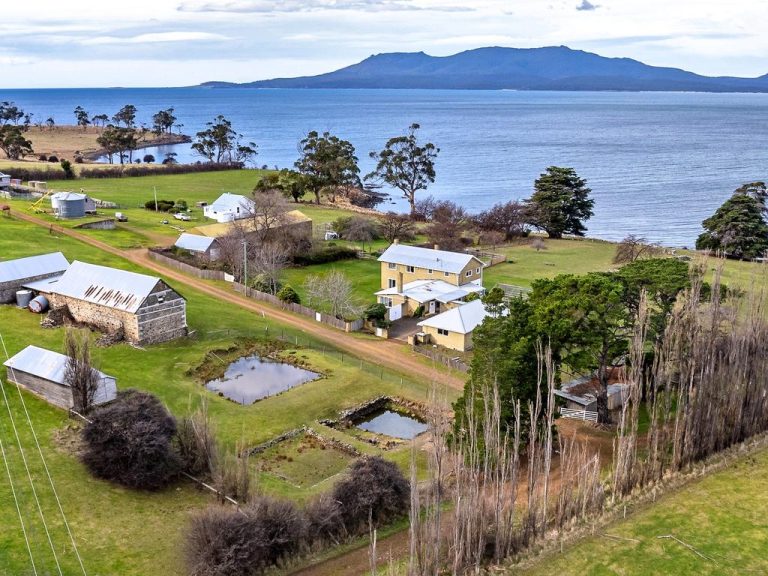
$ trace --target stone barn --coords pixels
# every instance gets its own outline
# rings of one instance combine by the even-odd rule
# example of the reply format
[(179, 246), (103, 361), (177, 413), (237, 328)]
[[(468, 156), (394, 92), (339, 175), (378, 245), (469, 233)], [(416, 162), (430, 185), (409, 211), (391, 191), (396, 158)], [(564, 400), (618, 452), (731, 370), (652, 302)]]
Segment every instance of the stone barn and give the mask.
[(122, 332), (126, 340), (139, 345), (161, 343), (187, 335), (186, 314), (186, 300), (159, 278), (112, 268), (75, 261), (58, 281), (51, 285), (49, 299), (52, 309), (67, 308), (73, 319), (108, 333)]
[(0, 262), (0, 303), (11, 303), (15, 301), (16, 292), (29, 283), (40, 280), (49, 279), (60, 276), (68, 269), (69, 263), (61, 252), (45, 254)]
[[(52, 404), (61, 408), (68, 409), (72, 408), (73, 404), (72, 390), (65, 380), (65, 371), (68, 357), (55, 352), (30, 345), (4, 363), (7, 369), (7, 380), (19, 385)], [(115, 378), (97, 371), (99, 376), (98, 385), (94, 398), (94, 404), (101, 404), (115, 399), (117, 391)]]

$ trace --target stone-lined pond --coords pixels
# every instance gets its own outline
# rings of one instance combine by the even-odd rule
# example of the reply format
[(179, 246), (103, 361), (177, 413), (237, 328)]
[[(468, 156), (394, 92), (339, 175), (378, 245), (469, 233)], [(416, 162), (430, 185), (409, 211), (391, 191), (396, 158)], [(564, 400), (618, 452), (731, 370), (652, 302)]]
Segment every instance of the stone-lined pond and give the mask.
[(318, 378), (320, 374), (285, 363), (255, 356), (251, 356), (237, 359), (229, 365), (223, 377), (207, 382), (206, 388), (215, 392), (220, 393), (229, 399), (242, 404), (250, 404), (256, 401), (279, 393)]
[(356, 423), (356, 427), (369, 432), (385, 435), (405, 440), (409, 440), (428, 430), (428, 425), (413, 418), (401, 414), (392, 410), (385, 409), (376, 412), (370, 415), (363, 421)]

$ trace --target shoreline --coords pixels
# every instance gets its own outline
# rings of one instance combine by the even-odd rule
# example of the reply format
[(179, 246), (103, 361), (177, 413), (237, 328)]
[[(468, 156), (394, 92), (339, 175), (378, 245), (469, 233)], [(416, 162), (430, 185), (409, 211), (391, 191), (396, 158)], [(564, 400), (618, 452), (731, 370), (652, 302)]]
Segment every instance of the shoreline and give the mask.
[[(139, 142), (134, 150), (141, 150), (154, 147), (191, 143), (192, 139), (191, 136), (184, 134), (166, 134), (152, 140), (146, 140)], [(82, 158), (88, 163), (99, 164), (110, 164), (107, 162), (98, 162), (97, 159), (107, 155), (106, 149), (101, 148), (94, 151), (89, 151), (82, 154)]]

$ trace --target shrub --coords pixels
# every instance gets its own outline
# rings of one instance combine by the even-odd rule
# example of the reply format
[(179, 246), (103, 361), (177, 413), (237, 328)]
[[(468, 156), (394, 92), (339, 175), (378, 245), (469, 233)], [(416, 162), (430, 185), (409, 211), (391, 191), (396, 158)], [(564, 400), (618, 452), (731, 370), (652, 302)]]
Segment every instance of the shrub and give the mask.
[(81, 171), (80, 177), (85, 178), (110, 178), (133, 177), (152, 175), (169, 174), (180, 174), (234, 170), (243, 169), (243, 165), (239, 164), (209, 163), (180, 164), (176, 163), (167, 163), (164, 159), (163, 163), (164, 167), (159, 170), (156, 167), (129, 165), (122, 166), (118, 165), (108, 168), (85, 169)]
[(63, 169), (66, 179), (75, 179), (75, 174), (71, 164), (68, 160), (64, 159), (60, 163), (62, 169)]
[(331, 497), (338, 502), (341, 510), (342, 520), (346, 530), (351, 534), (359, 534), (367, 531), (369, 519), (375, 526), (381, 526), (405, 515), (408, 511), (410, 495), (410, 484), (395, 464), (380, 457), (375, 456), (358, 459), (351, 465), (346, 478), (335, 484)]
[(52, 155), (47, 158), (47, 160), (48, 162), (53, 163), (57, 163), (59, 162), (59, 158), (57, 156), (53, 155)]
[(252, 576), (260, 574), (299, 551), (305, 535), (305, 520), (292, 502), (261, 497), (241, 511), (216, 507), (209, 508), (193, 517), (189, 526), (186, 541), (186, 562), (189, 574), (193, 576)]
[(84, 162), (84, 158), (82, 156), (78, 155), (77, 154), (74, 158), (74, 162), (77, 164), (81, 164)]
[(95, 476), (133, 488), (153, 490), (165, 487), (175, 478), (180, 466), (179, 458), (172, 448), (171, 441), (176, 431), (176, 422), (159, 400), (154, 395), (134, 390), (120, 391), (115, 401), (99, 409), (93, 414), (91, 423), (87, 424), (83, 431), (85, 447), (82, 457), (84, 464)]
[(217, 462), (214, 472), (214, 483), (216, 488), (224, 494), (242, 503), (246, 502), (250, 499), (251, 493), (251, 477), (249, 467), (249, 459), (247, 454), (239, 456), (235, 453), (225, 453)]
[(466, 302), (470, 302), (478, 299), (481, 297), (479, 293), (478, 292), (474, 292), (469, 294), (464, 298), (465, 303)]
[(322, 264), (344, 260), (357, 258), (357, 250), (343, 246), (334, 245), (332, 246), (326, 246), (319, 249), (313, 250), (307, 253), (297, 254), (293, 259), (294, 264), (302, 266), (307, 266), (317, 264)]
[(143, 156), (143, 162), (146, 163), (154, 163), (156, 160), (153, 154), (147, 154)]
[(185, 211), (188, 209), (188, 205), (185, 199), (176, 199), (175, 204), (176, 208), (181, 211)]
[(181, 461), (182, 470), (194, 476), (208, 480), (213, 478), (218, 465), (218, 449), (213, 428), (207, 413), (207, 407), (205, 403), (199, 410), (184, 418), (178, 423), (176, 439), (176, 449)]
[(424, 307), (423, 305), (419, 305), (414, 311), (413, 316), (415, 318), (419, 318), (423, 316), (424, 312)]
[(289, 285), (284, 285), (277, 293), (277, 297), (282, 301), (288, 303), (300, 304), (301, 300), (299, 294)]
[(176, 204), (172, 201), (163, 199), (157, 200), (156, 203), (154, 199), (146, 201), (144, 206), (146, 210), (154, 211), (157, 206), (157, 210), (163, 212), (169, 212), (173, 210)]
[(329, 494), (321, 494), (309, 502), (305, 509), (307, 528), (307, 537), (310, 543), (318, 549), (330, 544), (338, 545), (347, 535), (339, 503)]
[(363, 315), (364, 318), (369, 321), (383, 321), (386, 316), (387, 310), (386, 306), (381, 303), (377, 303), (369, 306), (364, 310)]

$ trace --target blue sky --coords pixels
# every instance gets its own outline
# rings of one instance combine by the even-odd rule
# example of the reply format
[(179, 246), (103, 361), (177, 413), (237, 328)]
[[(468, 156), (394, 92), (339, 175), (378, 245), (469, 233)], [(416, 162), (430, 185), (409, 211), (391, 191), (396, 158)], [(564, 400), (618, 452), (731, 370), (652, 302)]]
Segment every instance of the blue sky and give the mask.
[(108, 86), (183, 86), (210, 80), (243, 82), (265, 78), (321, 73), (351, 64), (377, 52), (422, 51), (438, 56), (487, 45), (526, 47), (565, 45), (610, 56), (628, 56), (656, 65), (681, 67), (701, 74), (755, 76), (768, 73), (768, 37), (760, 29), (768, 19), (768, 2), (747, 0), (475, 0), (134, 0), (124, 3), (77, 0), (34, 0), (4, 5), (0, 28), (0, 69), (4, 88)]

